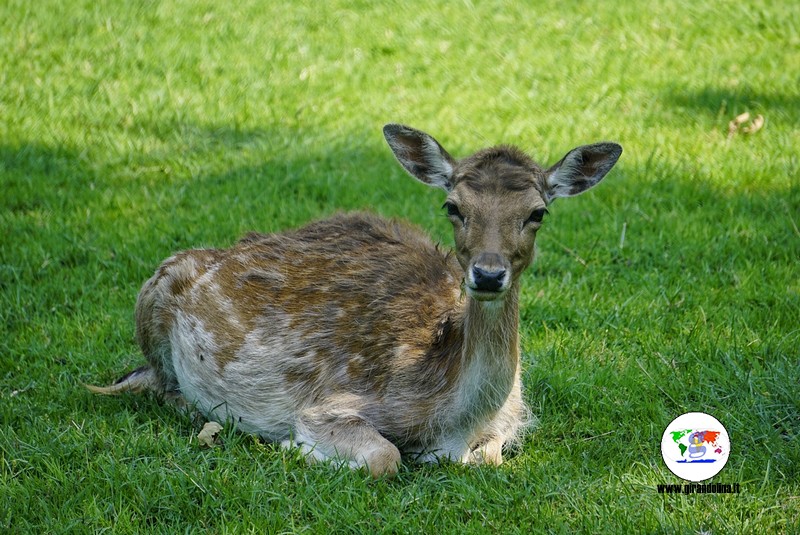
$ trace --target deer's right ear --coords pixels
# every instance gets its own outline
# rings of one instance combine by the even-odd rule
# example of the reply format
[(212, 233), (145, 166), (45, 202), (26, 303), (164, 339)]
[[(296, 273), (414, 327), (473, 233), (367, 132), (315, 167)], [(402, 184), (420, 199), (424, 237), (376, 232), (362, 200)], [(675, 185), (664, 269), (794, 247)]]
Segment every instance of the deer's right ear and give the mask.
[(431, 136), (418, 130), (400, 124), (386, 124), (383, 129), (384, 136), (395, 156), (407, 172), (419, 180), (429, 185), (441, 188), (449, 192), (452, 188), (452, 177), (455, 161), (439, 143)]

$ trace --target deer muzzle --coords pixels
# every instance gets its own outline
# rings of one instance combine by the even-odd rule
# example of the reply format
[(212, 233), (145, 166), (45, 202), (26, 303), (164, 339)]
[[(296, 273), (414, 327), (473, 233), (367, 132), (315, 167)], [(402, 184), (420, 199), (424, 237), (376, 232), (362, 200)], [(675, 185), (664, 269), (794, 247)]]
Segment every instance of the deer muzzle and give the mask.
[(511, 280), (509, 263), (498, 253), (482, 253), (472, 262), (466, 276), (466, 285), (469, 295), (479, 300), (492, 300), (498, 298), (508, 289)]

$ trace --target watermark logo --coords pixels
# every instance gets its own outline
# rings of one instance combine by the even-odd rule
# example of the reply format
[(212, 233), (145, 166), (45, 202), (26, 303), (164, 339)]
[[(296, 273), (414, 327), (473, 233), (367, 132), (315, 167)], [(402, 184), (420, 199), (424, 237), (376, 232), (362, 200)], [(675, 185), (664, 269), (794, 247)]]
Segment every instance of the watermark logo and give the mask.
[(721, 423), (710, 415), (698, 411), (681, 415), (669, 424), (663, 434), (661, 444), (662, 455), (666, 465), (676, 476), (688, 481), (697, 482), (706, 480), (718, 474), (727, 462), (730, 450), (730, 441), (727, 431)]

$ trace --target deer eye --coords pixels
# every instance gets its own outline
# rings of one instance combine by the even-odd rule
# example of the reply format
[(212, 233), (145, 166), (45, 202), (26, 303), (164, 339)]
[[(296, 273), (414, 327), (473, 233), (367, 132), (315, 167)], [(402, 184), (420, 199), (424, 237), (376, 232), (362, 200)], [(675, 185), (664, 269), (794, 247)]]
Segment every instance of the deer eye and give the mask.
[(549, 214), (548, 210), (544, 208), (540, 208), (542, 209), (537, 209), (533, 211), (525, 222), (525, 224), (534, 223), (541, 223), (543, 219), (544, 215)]
[(464, 220), (464, 216), (460, 212), (457, 206), (451, 202), (446, 202), (443, 206), (443, 208), (446, 209), (448, 217), (455, 217), (459, 219), (463, 224)]

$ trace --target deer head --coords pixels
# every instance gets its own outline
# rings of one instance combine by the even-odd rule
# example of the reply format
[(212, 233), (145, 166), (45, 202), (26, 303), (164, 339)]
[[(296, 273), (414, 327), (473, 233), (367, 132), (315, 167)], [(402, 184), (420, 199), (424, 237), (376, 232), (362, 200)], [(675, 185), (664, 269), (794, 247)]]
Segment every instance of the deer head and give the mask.
[(519, 149), (509, 146), (499, 146), (482, 150), (461, 160), (455, 160), (431, 135), (403, 125), (389, 124), (383, 128), (385, 138), (397, 159), (410, 174), (424, 183), (441, 188), (448, 193), (444, 208), (453, 225), (457, 259), (464, 271), (466, 290), (469, 296), (480, 301), (492, 301), (502, 297), (516, 282), (533, 260), (535, 237), (550, 204), (556, 198), (577, 195), (598, 183), (616, 163), (623, 149), (616, 143), (605, 142), (577, 147), (566, 154), (558, 163), (547, 169), (541, 167)]

